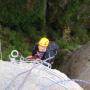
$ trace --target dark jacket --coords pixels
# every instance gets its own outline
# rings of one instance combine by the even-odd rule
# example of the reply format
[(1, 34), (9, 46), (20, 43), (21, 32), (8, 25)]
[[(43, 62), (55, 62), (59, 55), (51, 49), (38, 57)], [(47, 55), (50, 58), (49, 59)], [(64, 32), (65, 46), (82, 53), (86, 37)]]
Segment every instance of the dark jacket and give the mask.
[[(52, 56), (55, 56), (57, 54), (58, 46), (56, 43), (52, 42), (51, 42), (47, 48), (47, 49), (42, 58), (40, 59), (42, 60), (49, 59), (47, 58), (53, 57), (53, 59), (50, 59), (46, 62), (50, 63), (53, 63), (54, 61), (54, 57)], [(32, 52), (32, 56), (33, 56), (37, 53), (38, 49), (38, 44), (35, 44), (33, 49)]]

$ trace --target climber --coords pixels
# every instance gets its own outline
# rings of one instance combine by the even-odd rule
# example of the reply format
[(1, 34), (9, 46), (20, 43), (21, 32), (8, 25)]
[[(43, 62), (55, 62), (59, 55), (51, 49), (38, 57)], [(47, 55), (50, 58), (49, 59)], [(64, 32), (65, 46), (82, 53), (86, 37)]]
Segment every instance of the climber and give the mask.
[[(55, 56), (57, 53), (58, 46), (57, 45), (55, 42), (50, 42), (48, 38), (44, 37), (42, 38), (41, 38), (39, 42), (35, 44), (33, 50), (32, 51), (32, 55), (28, 56), (27, 59), (32, 60), (44, 60), (48, 59), (49, 60), (45, 61), (51, 64), (53, 64)], [(52, 57), (54, 58), (49, 58)]]

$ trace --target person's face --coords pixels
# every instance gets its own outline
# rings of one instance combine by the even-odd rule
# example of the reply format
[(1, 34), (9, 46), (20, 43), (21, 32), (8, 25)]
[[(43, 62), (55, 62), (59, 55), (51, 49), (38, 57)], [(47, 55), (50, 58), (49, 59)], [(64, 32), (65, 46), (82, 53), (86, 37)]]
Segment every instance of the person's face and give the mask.
[(41, 52), (46, 52), (47, 47), (38, 45), (38, 50)]

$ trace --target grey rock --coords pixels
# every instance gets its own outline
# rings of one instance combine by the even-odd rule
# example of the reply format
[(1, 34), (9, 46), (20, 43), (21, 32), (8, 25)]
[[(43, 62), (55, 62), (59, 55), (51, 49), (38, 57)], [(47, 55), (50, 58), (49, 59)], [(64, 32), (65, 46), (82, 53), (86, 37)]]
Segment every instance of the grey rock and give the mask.
[(63, 73), (55, 69), (51, 69), (41, 64), (27, 63), (18, 63), (20, 64), (14, 63), (3, 61), (0, 60), (0, 90), (83, 90), (78, 84), (73, 81), (72, 81)]

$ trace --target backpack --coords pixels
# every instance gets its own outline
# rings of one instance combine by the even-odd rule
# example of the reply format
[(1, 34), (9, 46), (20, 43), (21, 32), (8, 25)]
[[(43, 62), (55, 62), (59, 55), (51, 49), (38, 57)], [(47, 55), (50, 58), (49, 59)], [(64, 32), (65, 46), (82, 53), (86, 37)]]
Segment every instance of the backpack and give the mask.
[(59, 48), (57, 44), (55, 42), (51, 42), (48, 47), (46, 52), (44, 56), (44, 60), (47, 59), (48, 59), (47, 62), (53, 64), (55, 57), (57, 54)]

